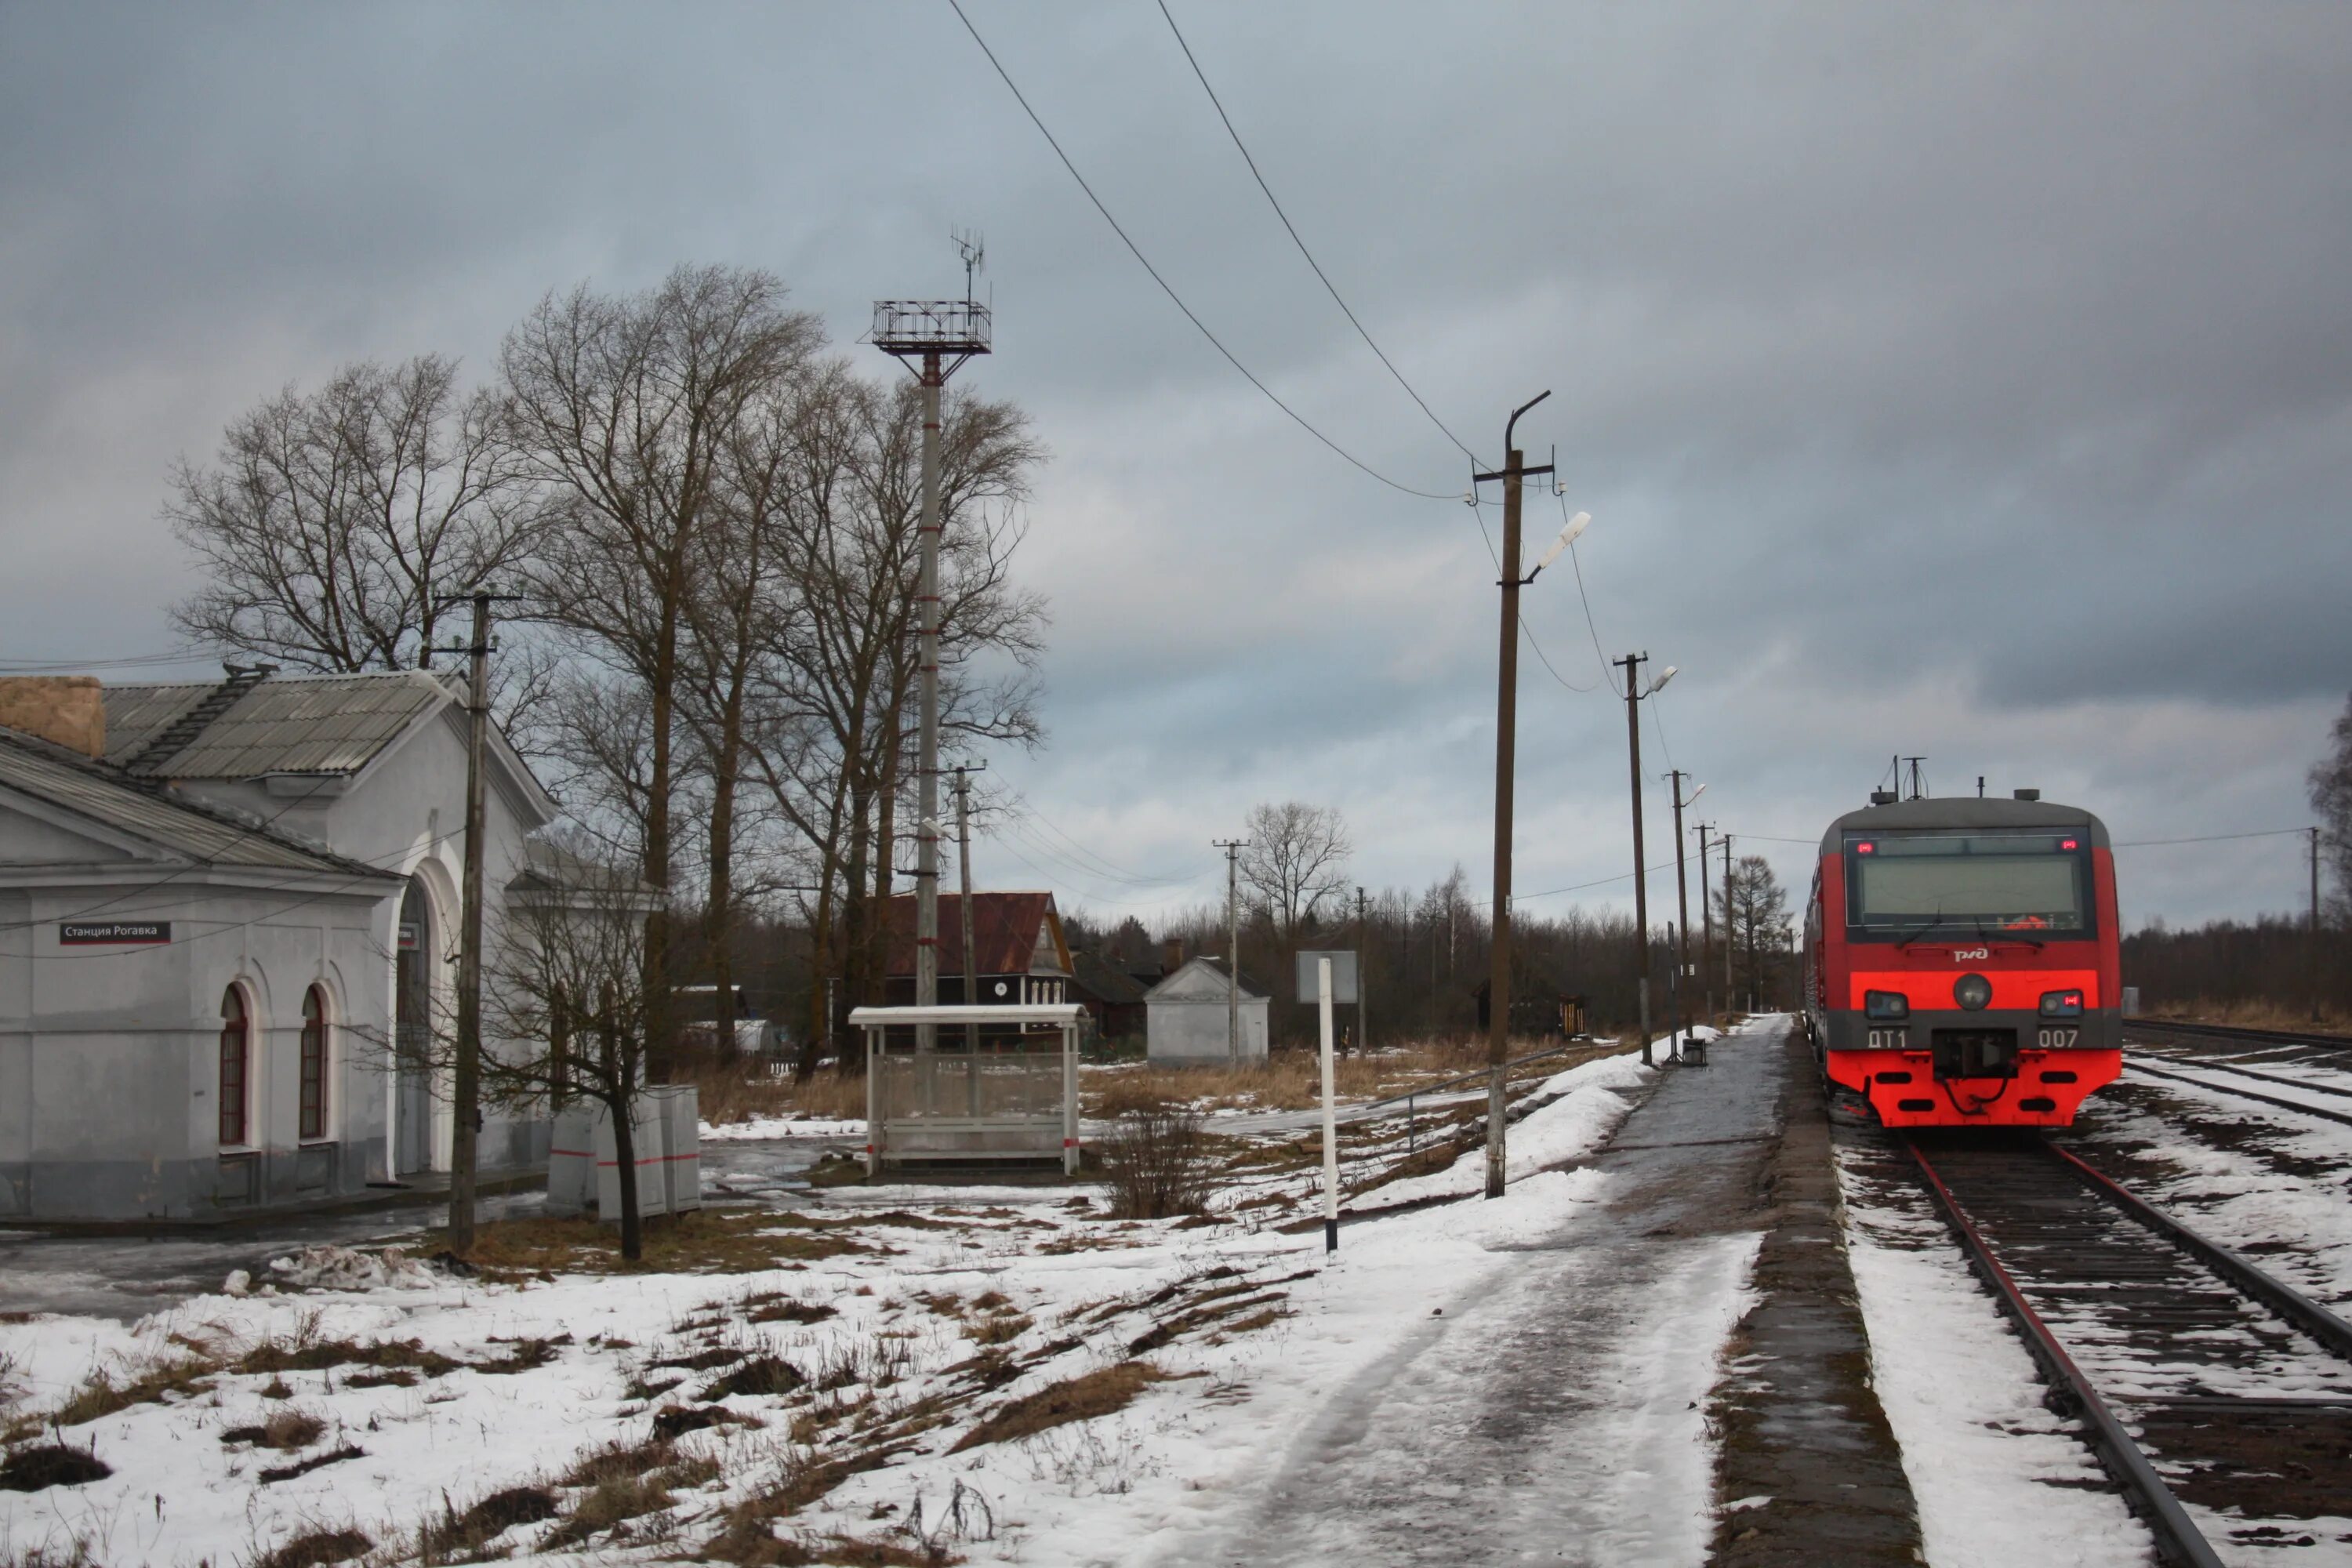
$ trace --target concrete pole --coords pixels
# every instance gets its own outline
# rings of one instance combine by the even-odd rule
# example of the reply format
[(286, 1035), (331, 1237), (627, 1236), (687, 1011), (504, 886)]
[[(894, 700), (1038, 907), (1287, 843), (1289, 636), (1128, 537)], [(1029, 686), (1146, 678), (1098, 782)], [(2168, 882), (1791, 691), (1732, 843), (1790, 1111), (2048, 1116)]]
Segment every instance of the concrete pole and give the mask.
[(1514, 812), (1516, 676), (1518, 640), (1521, 542), (1521, 451), (1513, 447), (1505, 453), (1496, 758), (1492, 887), (1492, 948), (1489, 982), (1487, 1134), (1485, 1197), (1502, 1196), (1506, 1183), (1506, 1090), (1510, 999), (1512, 835)]
[[(941, 387), (945, 379), (939, 351), (926, 353), (920, 379), (923, 433), (920, 462), (922, 514), (919, 535), (919, 725), (917, 866), (916, 1005), (935, 1006), (938, 990), (939, 714), (940, 547), (941, 535), (939, 482)], [(917, 1053), (927, 1056), (936, 1047), (936, 1025), (919, 1024), (917, 1029)]]
[(478, 1153), (479, 1084), (481, 1041), (482, 910), (485, 873), (485, 750), (488, 714), (488, 666), (492, 595), (478, 591), (473, 596), (465, 844), (460, 916), (461, 934), (457, 989), (457, 1048), (453, 1077), (453, 1134), (448, 1224), (450, 1250), (463, 1258), (475, 1239), (476, 1176)]
[(1644, 1066), (1653, 1065), (1650, 1006), (1651, 959), (1646, 911), (1646, 878), (1642, 805), (1642, 779), (1639, 742), (1638, 703), (1641, 696), (1639, 668), (1648, 656), (1632, 653), (1614, 662), (1623, 669), (1628, 718), (1637, 934), (1638, 1016), (1642, 1058)]

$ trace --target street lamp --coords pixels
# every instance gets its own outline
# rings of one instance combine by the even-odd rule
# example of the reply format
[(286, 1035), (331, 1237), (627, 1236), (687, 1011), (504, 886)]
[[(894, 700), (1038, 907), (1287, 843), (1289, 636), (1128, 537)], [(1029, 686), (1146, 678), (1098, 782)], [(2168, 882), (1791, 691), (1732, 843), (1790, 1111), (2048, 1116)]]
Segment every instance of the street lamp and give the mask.
[(1565, 524), (1559, 536), (1539, 558), (1527, 581), (1530, 583), (1545, 569), (1554, 563), (1586, 530), (1592, 521), (1590, 512), (1579, 511)]

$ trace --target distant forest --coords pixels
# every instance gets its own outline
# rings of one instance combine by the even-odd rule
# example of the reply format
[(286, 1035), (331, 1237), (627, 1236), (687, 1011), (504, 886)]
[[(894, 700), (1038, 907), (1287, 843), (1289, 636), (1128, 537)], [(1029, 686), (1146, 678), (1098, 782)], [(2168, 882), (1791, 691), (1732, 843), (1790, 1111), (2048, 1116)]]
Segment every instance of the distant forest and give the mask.
[(2271, 915), (2248, 923), (2224, 920), (2191, 929), (2169, 930), (2159, 921), (2123, 940), (2121, 956), (2124, 984), (2138, 986), (2143, 1011), (2208, 1011), (2220, 1008), (2309, 1016), (2315, 993), (2326, 1015), (2339, 1023), (2352, 1022), (2352, 936), (2341, 922), (2323, 921), (2315, 949), (2307, 918)]

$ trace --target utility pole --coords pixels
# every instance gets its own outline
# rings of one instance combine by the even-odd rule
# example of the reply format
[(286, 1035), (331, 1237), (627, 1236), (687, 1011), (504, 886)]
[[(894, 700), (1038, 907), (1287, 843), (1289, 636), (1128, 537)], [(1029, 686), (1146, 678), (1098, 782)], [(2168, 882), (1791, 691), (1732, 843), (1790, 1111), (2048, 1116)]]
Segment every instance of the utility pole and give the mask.
[(2319, 867), (2320, 827), (2314, 826), (2308, 829), (2310, 855), (2310, 898), (2307, 961), (2309, 974), (2312, 1021), (2316, 1024), (2322, 1020), (2321, 991)]
[[(942, 530), (939, 480), (941, 391), (948, 378), (971, 357), (992, 353), (992, 310), (971, 299), (971, 279), (982, 257), (979, 242), (957, 239), (968, 271), (965, 300), (877, 300), (871, 336), (876, 346), (915, 371), (920, 390), (923, 433), (920, 464), (922, 516), (919, 530), (919, 559), (916, 600), (919, 631), (919, 707), (917, 913), (915, 942), (917, 1005), (936, 1005), (939, 966), (938, 934), (940, 550)], [(917, 1026), (917, 1054), (927, 1057), (936, 1047), (936, 1025), (921, 1024)]]
[(1712, 1025), (1717, 1023), (1713, 963), (1713, 906), (1709, 880), (1709, 835), (1717, 830), (1715, 824), (1699, 824), (1694, 829), (1699, 839), (1698, 853), (1702, 912), (1702, 954), (1698, 972), (1703, 976), (1702, 999), (1707, 1014), (1706, 1021)]
[(1503, 486), (1504, 537), (1498, 585), (1501, 589), (1492, 920), (1493, 938), (1489, 986), (1487, 1129), (1485, 1197), (1503, 1196), (1506, 1175), (1506, 1073), (1508, 1058), (1512, 826), (1514, 800), (1517, 655), (1520, 631), (1518, 599), (1520, 586), (1522, 483), (1525, 478), (1553, 472), (1554, 464), (1528, 467), (1515, 443), (1516, 420), (1550, 395), (1548, 390), (1516, 409), (1506, 425), (1505, 466), (1495, 472), (1474, 475), (1474, 483), (1497, 479)]
[(1646, 887), (1642, 804), (1642, 776), (1639, 744), (1638, 702), (1642, 695), (1638, 667), (1648, 658), (1647, 654), (1630, 654), (1612, 663), (1622, 668), (1628, 716), (1637, 935), (1638, 1014), (1642, 1058), (1645, 1066), (1653, 1065), (1650, 1028), (1650, 989), (1651, 973), (1650, 935), (1646, 919)]
[(1360, 884), (1357, 889), (1357, 1013), (1356, 1048), (1360, 1051), (1370, 1049), (1367, 1016), (1368, 969), (1366, 931), (1366, 890)]
[(484, 826), (486, 783), (484, 762), (489, 714), (488, 660), (490, 651), (491, 605), (515, 597), (478, 591), (473, 594), (472, 643), (462, 650), (470, 656), (468, 748), (456, 1051), (453, 1077), (451, 1182), (448, 1215), (449, 1250), (463, 1258), (475, 1239), (475, 1207), (478, 1152), (481, 1037), (482, 907), (485, 875)]
[[(960, 919), (962, 967), (961, 1005), (970, 1008), (977, 1004), (973, 890), (969, 819), (970, 773), (985, 770), (986, 763), (961, 763), (954, 768), (960, 879)], [(966, 1047), (971, 1057), (967, 1074), (971, 1089), (971, 1114), (978, 1115), (979, 1024), (975, 1021), (966, 1023)]]
[(1675, 831), (1676, 852), (1678, 916), (1675, 964), (1676, 993), (1675, 1056), (1680, 1056), (1683, 1040), (1687, 1035), (1687, 979), (1689, 973), (1686, 868), (1683, 812), (1705, 789), (1704, 784), (1686, 799), (1682, 794), (1681, 784), (1687, 774), (1677, 768), (1667, 774), (1673, 793)]
[(1240, 1059), (1240, 1032), (1238, 1019), (1238, 931), (1237, 910), (1237, 857), (1239, 849), (1247, 846), (1248, 840), (1217, 840), (1213, 845), (1225, 850), (1228, 862), (1228, 928), (1229, 931), (1228, 1040), (1229, 1065), (1237, 1066)]
[(1734, 921), (1732, 888), (1733, 884), (1732, 836), (1727, 833), (1720, 839), (1723, 855), (1726, 922), (1725, 1005), (1727, 1011), (1737, 1009), (1733, 974), (1733, 957), (1736, 945), (1736, 927)]

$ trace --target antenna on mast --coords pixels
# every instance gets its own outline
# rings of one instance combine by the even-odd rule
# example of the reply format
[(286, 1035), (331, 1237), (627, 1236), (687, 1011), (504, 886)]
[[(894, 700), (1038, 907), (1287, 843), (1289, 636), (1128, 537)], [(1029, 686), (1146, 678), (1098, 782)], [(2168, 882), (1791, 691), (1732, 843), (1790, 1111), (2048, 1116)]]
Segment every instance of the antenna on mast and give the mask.
[(983, 238), (977, 230), (970, 231), (951, 231), (951, 239), (961, 258), (966, 274), (966, 302), (968, 306), (973, 303), (973, 282), (976, 274), (984, 271), (985, 250)]

